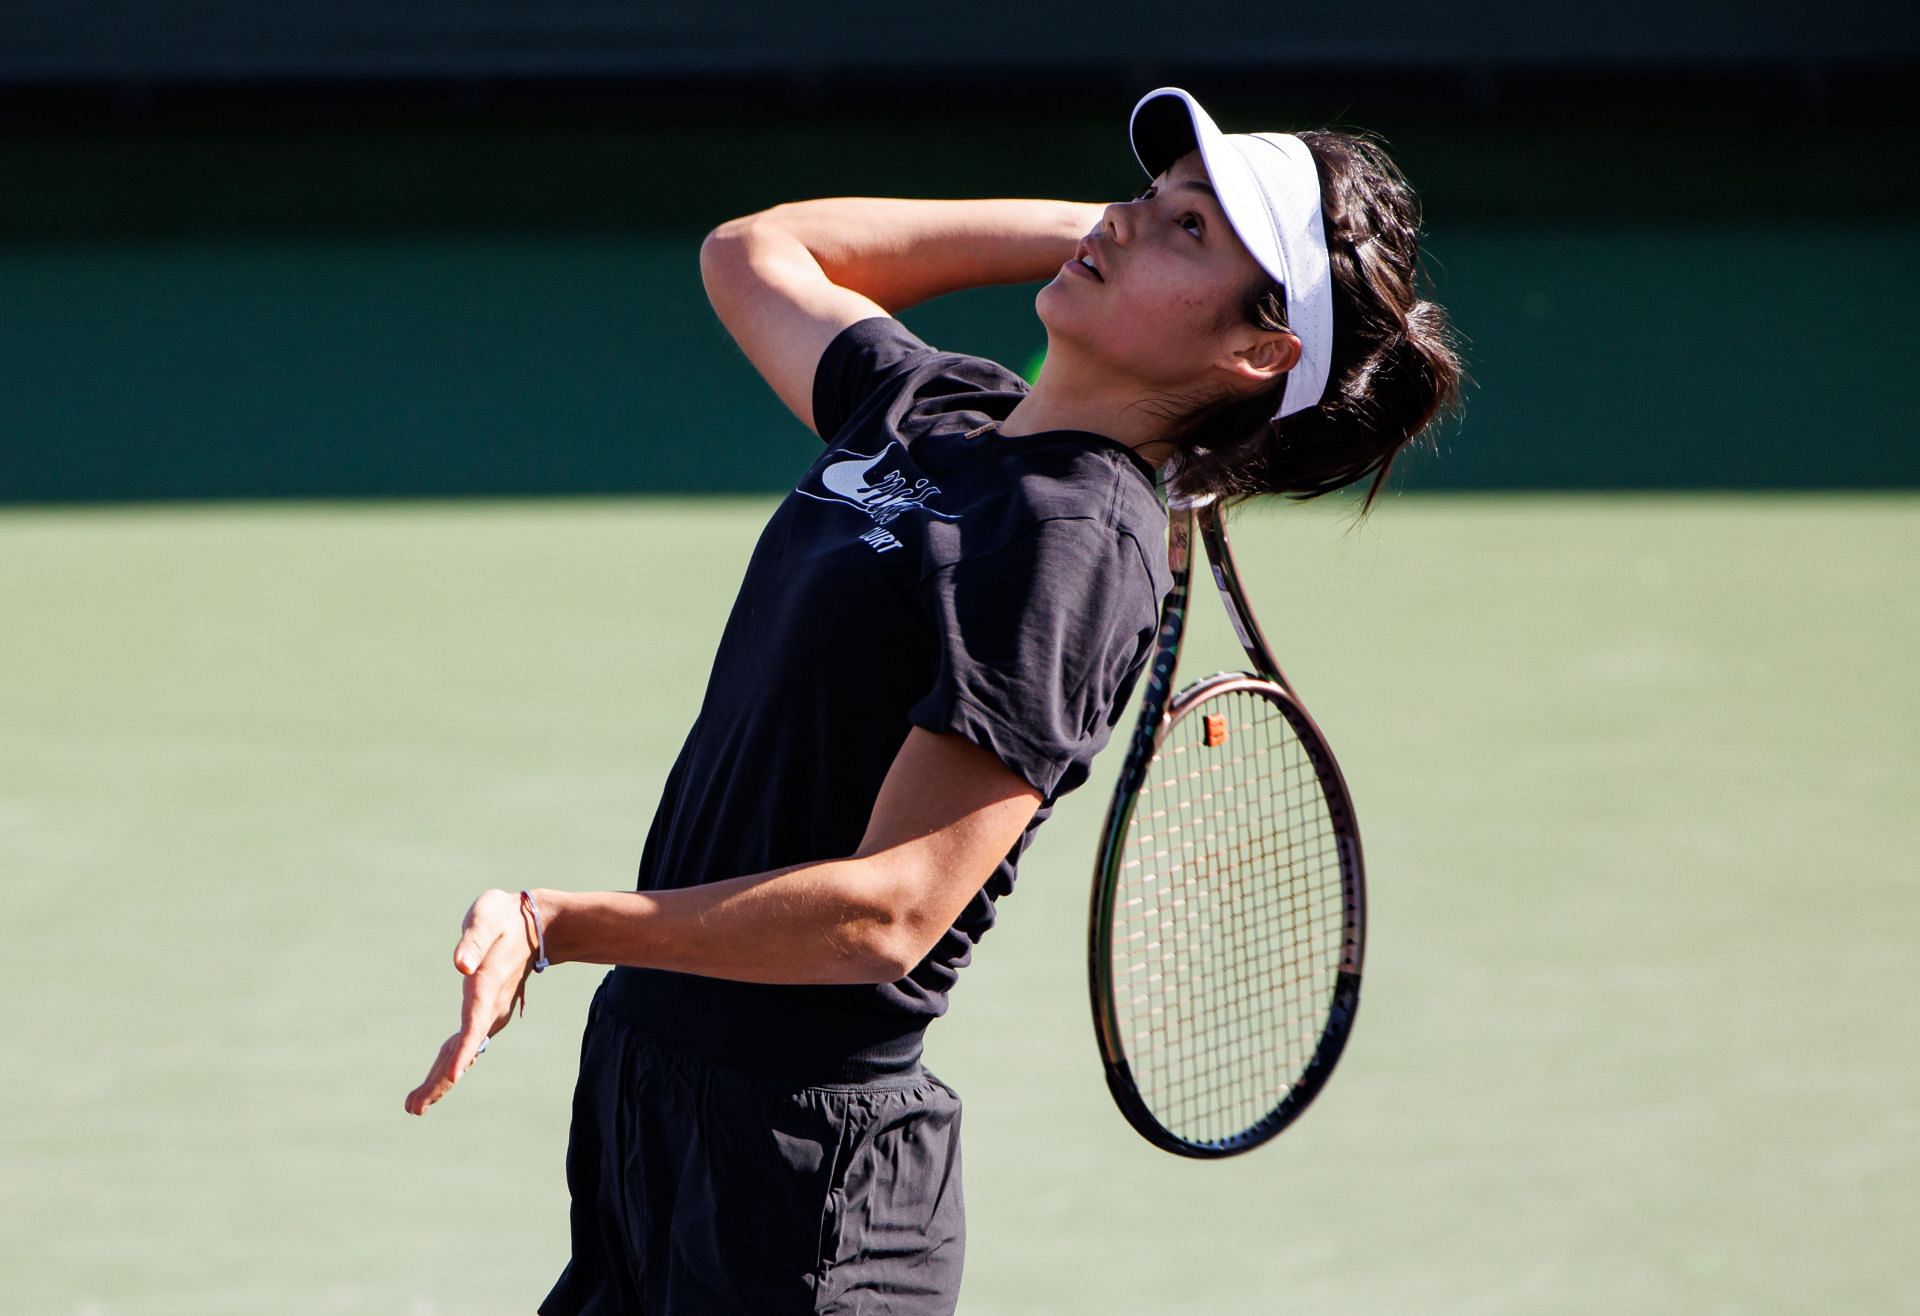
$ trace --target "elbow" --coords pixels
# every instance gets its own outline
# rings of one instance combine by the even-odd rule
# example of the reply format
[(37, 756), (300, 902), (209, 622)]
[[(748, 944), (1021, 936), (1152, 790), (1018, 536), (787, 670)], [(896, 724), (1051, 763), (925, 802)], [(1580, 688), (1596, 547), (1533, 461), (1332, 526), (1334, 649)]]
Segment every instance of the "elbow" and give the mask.
[(699, 253), (702, 266), (738, 251), (755, 228), (766, 222), (774, 210), (768, 209), (729, 219), (714, 227), (703, 238)]
[(698, 265), (703, 284), (714, 307), (750, 305), (756, 293), (766, 286), (767, 272), (766, 263), (772, 250), (767, 241), (771, 230), (761, 227), (768, 212), (758, 212), (723, 222), (708, 232), (699, 248)]
[(747, 216), (727, 221), (709, 231), (702, 242), (699, 251), (699, 267), (704, 279), (710, 282), (729, 261), (737, 258), (743, 250), (743, 245), (754, 216)]
[(710, 273), (716, 265), (738, 249), (738, 245), (745, 232), (744, 225), (750, 222), (752, 216), (727, 221), (711, 230), (704, 237), (699, 250), (699, 264), (703, 273)]
[(896, 982), (908, 976), (920, 964), (932, 947), (932, 943), (922, 944), (910, 926), (888, 921), (871, 928), (863, 941), (860, 957), (862, 975), (860, 982), (881, 985)]
[(867, 858), (861, 914), (857, 926), (855, 958), (862, 983), (888, 984), (906, 977), (922, 963), (947, 929), (936, 925), (923, 906), (924, 883), (916, 879), (916, 874), (872, 857)]

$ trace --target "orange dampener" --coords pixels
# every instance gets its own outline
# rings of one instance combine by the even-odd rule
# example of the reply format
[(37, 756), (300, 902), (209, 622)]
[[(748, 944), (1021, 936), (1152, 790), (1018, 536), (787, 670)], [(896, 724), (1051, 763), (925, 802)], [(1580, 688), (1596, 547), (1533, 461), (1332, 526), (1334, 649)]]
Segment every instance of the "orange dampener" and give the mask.
[(1225, 715), (1204, 715), (1204, 744), (1209, 747), (1214, 747), (1224, 743), (1227, 738), (1227, 725)]

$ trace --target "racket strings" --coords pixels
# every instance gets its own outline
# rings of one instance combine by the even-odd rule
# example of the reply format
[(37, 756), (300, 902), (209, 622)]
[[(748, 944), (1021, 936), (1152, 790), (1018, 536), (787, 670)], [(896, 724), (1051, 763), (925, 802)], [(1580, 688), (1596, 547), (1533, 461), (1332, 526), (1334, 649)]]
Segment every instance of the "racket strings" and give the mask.
[[(1118, 872), (1112, 968), (1118, 1019), (1134, 1081), (1151, 1112), (1167, 1129), (1192, 1142), (1220, 1141), (1250, 1129), (1275, 1110), (1312, 1062), (1332, 1002), (1345, 930), (1340, 843), (1312, 757), (1278, 704), (1259, 691), (1241, 688), (1198, 701), (1170, 725), (1146, 771)], [(1209, 737), (1208, 716), (1220, 719)]]

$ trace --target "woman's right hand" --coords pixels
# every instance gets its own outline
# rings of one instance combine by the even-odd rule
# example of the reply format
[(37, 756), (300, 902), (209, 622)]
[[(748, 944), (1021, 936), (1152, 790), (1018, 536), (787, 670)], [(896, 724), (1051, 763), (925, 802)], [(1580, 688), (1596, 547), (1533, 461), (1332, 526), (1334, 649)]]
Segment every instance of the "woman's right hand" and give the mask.
[(425, 1079), (405, 1098), (405, 1110), (417, 1116), (444, 1096), (474, 1062), (486, 1039), (507, 1026), (517, 1001), (524, 1011), (525, 983), (532, 970), (537, 943), (519, 895), (496, 889), (482, 892), (468, 909), (454, 953), (454, 967), (463, 977), (460, 1028), (442, 1043)]

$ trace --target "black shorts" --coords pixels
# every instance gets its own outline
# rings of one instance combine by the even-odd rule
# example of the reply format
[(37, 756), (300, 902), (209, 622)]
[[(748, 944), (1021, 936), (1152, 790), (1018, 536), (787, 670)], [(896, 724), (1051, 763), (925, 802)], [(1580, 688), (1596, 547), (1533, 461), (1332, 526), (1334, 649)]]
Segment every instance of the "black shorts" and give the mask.
[(588, 1013), (567, 1156), (573, 1258), (538, 1309), (542, 1316), (685, 1316), (820, 1313), (902, 1316), (948, 1316), (956, 1306), (964, 1253), (958, 1094), (926, 1069), (857, 1084), (801, 1086), (664, 1050), (603, 1007), (604, 985)]

